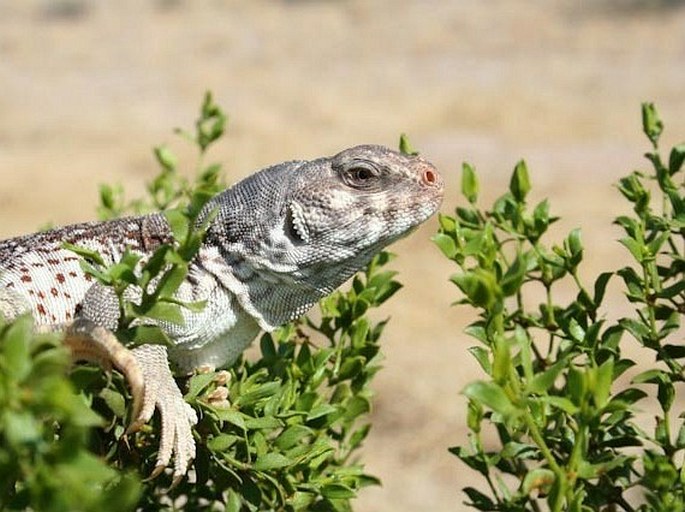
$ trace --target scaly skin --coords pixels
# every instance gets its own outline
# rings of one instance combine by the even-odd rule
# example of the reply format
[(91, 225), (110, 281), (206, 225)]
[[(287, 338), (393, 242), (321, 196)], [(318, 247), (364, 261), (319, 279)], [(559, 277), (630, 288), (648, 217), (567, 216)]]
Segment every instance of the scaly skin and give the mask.
[(184, 325), (159, 323), (174, 346), (146, 345), (130, 350), (119, 343), (111, 331), (117, 327), (118, 307), (112, 293), (83, 272), (75, 255), (62, 247), (65, 241), (98, 251), (108, 264), (117, 261), (127, 247), (147, 258), (160, 244), (173, 242), (167, 223), (160, 214), (68, 226), (0, 242), (0, 313), (11, 319), (28, 310), (41, 330), (64, 330), (75, 358), (92, 360), (119, 368), (130, 383), (134, 400), (135, 418), (129, 430), (141, 427), (158, 409), (163, 422), (155, 475), (167, 466), (173, 454), (175, 479), (184, 476), (196, 451), (191, 429), (198, 417), (184, 400), (169, 370), (169, 360), (185, 374), (200, 366), (215, 368), (232, 364), (261, 330), (269, 331), (299, 316), (367, 264), (377, 252), (424, 222), (439, 208), (443, 192), (443, 181), (433, 166), (421, 157), (403, 155), (382, 146), (354, 146), (334, 156), (310, 161), (287, 162), (261, 170), (210, 200), (204, 212), (218, 211), (176, 297), (184, 301), (206, 301), (206, 307), (199, 313), (184, 309)]

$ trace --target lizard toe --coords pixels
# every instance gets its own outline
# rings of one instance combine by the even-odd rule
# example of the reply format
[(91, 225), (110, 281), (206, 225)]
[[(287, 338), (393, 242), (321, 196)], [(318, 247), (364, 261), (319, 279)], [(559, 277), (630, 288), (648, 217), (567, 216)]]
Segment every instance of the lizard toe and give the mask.
[(173, 377), (168, 365), (166, 348), (159, 345), (143, 345), (132, 351), (143, 370), (146, 385), (144, 398), (141, 413), (131, 426), (139, 426), (148, 421), (153, 414), (155, 408), (159, 411), (161, 420), (161, 429), (159, 447), (155, 468), (150, 478), (158, 476), (169, 464), (173, 455), (174, 461), (174, 480), (183, 476), (187, 473), (190, 463), (194, 459), (196, 447), (191, 428), (198, 420), (196, 413), (184, 399)]

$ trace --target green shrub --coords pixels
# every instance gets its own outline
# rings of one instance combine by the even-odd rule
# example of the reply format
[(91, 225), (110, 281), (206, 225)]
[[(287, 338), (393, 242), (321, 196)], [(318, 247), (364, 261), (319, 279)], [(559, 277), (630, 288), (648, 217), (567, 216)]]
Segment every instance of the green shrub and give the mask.
[(0, 507), (4, 510), (76, 511), (83, 510), (119, 511), (133, 508), (139, 494), (139, 484), (129, 472), (121, 473), (110, 467), (100, 458), (93, 455), (88, 448), (89, 430), (103, 425), (101, 418), (90, 409), (86, 400), (76, 394), (72, 385), (66, 378), (69, 358), (56, 335), (34, 335), (31, 318), (24, 316), (11, 323), (0, 320)]
[[(683, 455), (685, 436), (683, 414), (673, 408), (678, 397), (677, 384), (682, 383), (685, 352), (680, 322), (685, 310), (685, 207), (683, 171), (685, 144), (673, 147), (666, 162), (660, 156), (658, 144), (663, 126), (653, 105), (643, 104), (643, 128), (653, 147), (646, 155), (653, 169), (649, 172), (634, 172), (619, 181), (618, 189), (633, 207), (633, 214), (615, 219), (625, 235), (619, 241), (628, 249), (634, 264), (599, 274), (589, 287), (577, 273), (585, 252), (579, 230), (573, 230), (558, 246), (545, 241), (547, 228), (556, 220), (546, 200), (532, 207), (526, 201), (531, 187), (525, 161), (516, 164), (508, 191), (488, 209), (478, 208), (479, 182), (473, 167), (463, 165), (461, 190), (469, 205), (456, 208), (456, 216), (441, 216), (439, 233), (433, 239), (445, 256), (460, 268), (450, 279), (464, 295), (458, 302), (477, 309), (479, 316), (465, 331), (479, 342), (469, 350), (487, 377), (468, 384), (462, 392), (468, 399), (469, 443), (449, 450), (485, 479), (486, 489), (464, 488), (470, 505), (481, 510), (541, 510), (545, 503), (550, 510), (608, 510), (685, 511)], [(605, 319), (605, 291), (611, 278), (621, 280), (626, 297), (635, 307), (634, 315), (611, 323)], [(627, 387), (618, 386), (617, 379), (636, 363), (621, 352), (625, 344), (636, 342), (653, 355), (651, 368), (634, 376)], [(655, 397), (660, 407), (653, 427), (645, 431), (634, 422), (642, 399)], [(578, 293), (570, 303), (562, 303), (556, 295), (562, 279), (574, 285)], [(545, 302), (531, 306), (536, 289), (544, 291)], [(494, 434), (496, 446), (486, 447), (484, 436)]]

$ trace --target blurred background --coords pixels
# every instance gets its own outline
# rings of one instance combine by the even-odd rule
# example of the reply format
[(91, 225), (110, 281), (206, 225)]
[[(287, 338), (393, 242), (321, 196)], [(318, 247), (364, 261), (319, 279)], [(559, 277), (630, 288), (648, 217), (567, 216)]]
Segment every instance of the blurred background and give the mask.
[[(563, 217), (555, 234), (581, 226), (586, 249), (586, 278), (625, 259), (610, 221), (626, 209), (613, 185), (620, 176), (643, 166), (641, 154), (649, 148), (641, 132), (640, 101), (655, 101), (667, 126), (662, 146), (685, 140), (685, 3), (663, 0), (528, 1), (500, 0), (290, 0), (213, 1), (163, 0), (106, 2), (91, 0), (0, 0), (0, 239), (33, 230), (49, 221), (59, 225), (94, 218), (98, 182), (121, 182), (134, 198), (156, 171), (150, 147), (168, 142), (192, 170), (193, 154), (171, 129), (191, 126), (205, 90), (211, 90), (230, 116), (227, 138), (210, 156), (224, 165), (230, 182), (273, 162), (328, 155), (358, 143), (378, 143), (395, 147), (401, 132), (440, 169), (449, 184), (443, 210), (450, 213), (457, 203), (461, 161), (469, 160), (479, 172), (485, 205), (505, 191), (515, 161), (526, 158), (534, 187), (531, 202), (549, 197), (553, 213)], [(366, 469), (383, 480), (383, 487), (363, 491), (357, 505), (359, 511), (464, 510), (462, 487), (479, 481), (447, 451), (447, 447), (466, 442), (465, 402), (458, 392), (480, 374), (465, 350), (473, 343), (460, 331), (469, 319), (469, 312), (449, 305), (458, 295), (446, 279), (454, 271), (428, 240), (436, 228), (435, 220), (393, 248), (404, 289), (381, 313), (393, 317), (385, 336), (386, 369), (377, 376), (372, 432), (365, 446)], [(629, 308), (615, 292), (615, 315)]]

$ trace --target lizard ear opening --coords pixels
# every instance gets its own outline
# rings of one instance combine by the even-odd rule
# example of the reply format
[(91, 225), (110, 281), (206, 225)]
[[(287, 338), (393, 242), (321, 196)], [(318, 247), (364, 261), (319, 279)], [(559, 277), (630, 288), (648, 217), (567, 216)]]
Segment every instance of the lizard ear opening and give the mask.
[(294, 243), (299, 244), (308, 243), (310, 240), (310, 233), (305, 221), (301, 207), (295, 202), (291, 202), (287, 205), (285, 219), (285, 230), (286, 234)]

